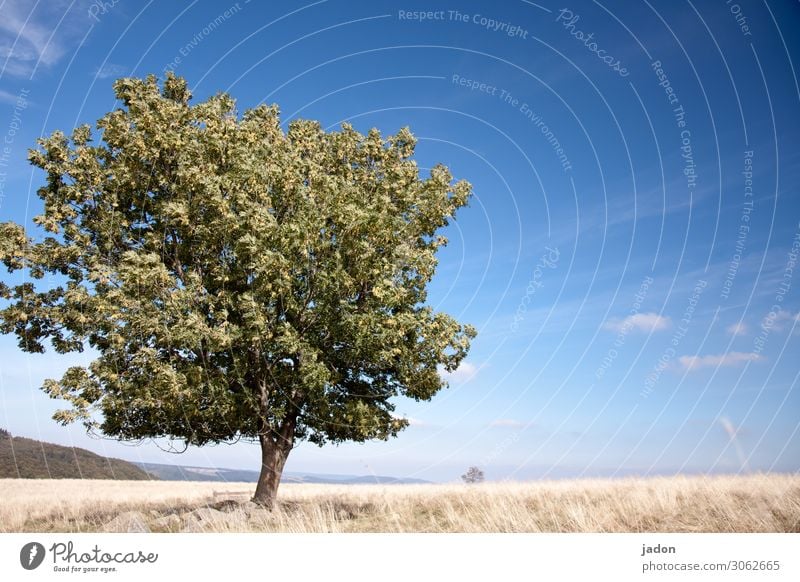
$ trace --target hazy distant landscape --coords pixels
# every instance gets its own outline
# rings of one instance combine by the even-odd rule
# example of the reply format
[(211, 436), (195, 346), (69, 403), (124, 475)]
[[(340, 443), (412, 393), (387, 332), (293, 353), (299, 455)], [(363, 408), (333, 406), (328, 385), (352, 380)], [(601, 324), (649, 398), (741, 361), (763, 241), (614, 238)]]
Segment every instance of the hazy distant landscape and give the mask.
[[(169, 464), (135, 462), (134, 465), (155, 478), (162, 480), (177, 481), (240, 482), (247, 483), (256, 483), (260, 472), (252, 470), (200, 467)], [(293, 472), (284, 472), (280, 481), (287, 483), (371, 484), (407, 484), (414, 483), (421, 484), (430, 482), (425, 480), (412, 478), (402, 478), (380, 475), (350, 475), (328, 474)]]
[[(140, 462), (131, 462), (120, 459), (105, 457), (78, 447), (69, 447), (22, 437), (12, 437), (5, 429), (0, 429), (0, 478), (41, 479), (100, 479), (229, 482), (256, 483), (259, 471), (224, 468), (216, 468)], [(426, 480), (379, 475), (350, 475), (285, 472), (281, 481), (290, 483), (373, 484), (387, 484), (430, 483)]]
[(661, 477), (648, 479), (580, 480), (517, 483), (382, 485), (282, 484), (276, 508), (271, 513), (248, 502), (254, 484), (174, 481), (0, 480), (0, 532), (500, 532), (800, 532), (800, 477), (784, 475), (752, 475), (732, 477)]

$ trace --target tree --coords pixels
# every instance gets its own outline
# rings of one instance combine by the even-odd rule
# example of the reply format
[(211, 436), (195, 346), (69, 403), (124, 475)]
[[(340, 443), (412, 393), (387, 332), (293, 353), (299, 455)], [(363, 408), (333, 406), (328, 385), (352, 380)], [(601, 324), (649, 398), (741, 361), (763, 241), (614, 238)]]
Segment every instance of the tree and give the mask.
[(484, 474), (482, 470), (475, 466), (471, 466), (467, 471), (461, 478), (464, 482), (470, 484), (484, 482)]
[(0, 258), (10, 271), (25, 269), (31, 280), (12, 287), (1, 282), (0, 332), (17, 334), (21, 350), (41, 353), (47, 339), (58, 354), (92, 348), (99, 354), (87, 367), (70, 367), (60, 380), (47, 380), (42, 389), (70, 405), (53, 416), (60, 423), (79, 421), (118, 439), (173, 438), (192, 446), (256, 438), (261, 444), (262, 462), (254, 502), (272, 506), (286, 458), (295, 444), (304, 439), (318, 444), (390, 438), (408, 424), (393, 415), (395, 396), (427, 401), (446, 385), (438, 372), (455, 370), (467, 353), (476, 330), (426, 306), (426, 287), (437, 265), (436, 251), (448, 241), (438, 233), (468, 201), (472, 187), (465, 181), (454, 182), (447, 168), (437, 164), (423, 180), (412, 157), (416, 142), (407, 127), (384, 140), (375, 128), (364, 136), (345, 123), (339, 131), (324, 132), (316, 121), (295, 120), (283, 131), (276, 106), (260, 106), (237, 115), (233, 98), (222, 93), (192, 106), (186, 81), (169, 74), (160, 88), (156, 77), (119, 79), (113, 86), (122, 107), (100, 118), (101, 142), (94, 146), (89, 125), (41, 139), (28, 160), (46, 173), (46, 184), (37, 191), (45, 210), (33, 221), (47, 233), (35, 241), (20, 224), (0, 223)]

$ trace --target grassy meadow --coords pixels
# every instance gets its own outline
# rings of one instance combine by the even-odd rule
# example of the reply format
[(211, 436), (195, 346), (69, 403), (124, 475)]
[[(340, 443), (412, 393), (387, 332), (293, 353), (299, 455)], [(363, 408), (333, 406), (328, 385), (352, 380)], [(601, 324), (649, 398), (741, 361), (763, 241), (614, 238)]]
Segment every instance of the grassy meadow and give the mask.
[(800, 477), (789, 475), (753, 475), (743, 476), (632, 478), (628, 479), (485, 483), (481, 484), (371, 485), (282, 484), (277, 507), (271, 513), (247, 502), (255, 486), (251, 483), (0, 479), (0, 532), (86, 532), (109, 531), (195, 532), (800, 532)]

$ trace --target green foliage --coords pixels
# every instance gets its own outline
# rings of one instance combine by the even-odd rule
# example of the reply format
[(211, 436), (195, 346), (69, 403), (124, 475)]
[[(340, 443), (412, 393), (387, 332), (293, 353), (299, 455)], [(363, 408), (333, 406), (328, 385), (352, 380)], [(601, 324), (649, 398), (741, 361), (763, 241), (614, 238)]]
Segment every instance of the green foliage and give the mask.
[[(436, 367), (454, 371), (466, 354), (476, 330), (426, 306), (426, 287), (436, 268), (435, 252), (447, 241), (437, 233), (468, 200), (472, 187), (438, 164), (424, 180), (412, 158), (416, 141), (407, 128), (384, 140), (375, 128), (364, 136), (345, 123), (339, 131), (325, 133), (316, 121), (295, 120), (283, 132), (276, 107), (260, 106), (237, 116), (233, 99), (224, 93), (192, 106), (185, 80), (169, 75), (160, 89), (155, 77), (118, 79), (113, 88), (123, 106), (98, 120), (103, 140), (95, 146), (89, 126), (78, 127), (69, 138), (58, 130), (29, 153), (31, 163), (46, 172), (46, 184), (38, 190), (45, 211), (34, 220), (48, 234), (36, 242), (16, 223), (0, 223), (0, 260), (11, 270), (27, 268), (33, 281), (0, 290), (9, 305), (0, 311), (0, 332), (15, 333), (23, 350), (41, 353), (47, 338), (59, 354), (93, 347), (101, 354), (88, 367), (71, 367), (60, 380), (48, 380), (42, 389), (72, 405), (54, 416), (60, 422), (82, 421), (120, 439), (171, 436), (199, 445), (238, 438), (307, 439), (317, 443), (392, 437), (407, 424), (392, 415), (396, 395), (426, 401), (444, 386)], [(51, 274), (59, 284), (40, 291), (34, 283)]]
[[(7, 438), (0, 437), (0, 478), (33, 478), (96, 479), (145, 480), (157, 478), (132, 464), (122, 460), (104, 457), (83, 449), (57, 445), (9, 435)], [(8, 435), (6, 431), (0, 431)]]

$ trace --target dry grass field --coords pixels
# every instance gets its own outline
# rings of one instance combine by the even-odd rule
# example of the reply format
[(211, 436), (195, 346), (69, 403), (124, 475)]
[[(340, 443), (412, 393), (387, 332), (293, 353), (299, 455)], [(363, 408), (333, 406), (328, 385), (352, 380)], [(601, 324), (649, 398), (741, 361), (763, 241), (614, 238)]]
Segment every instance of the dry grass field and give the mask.
[(246, 483), (111, 481), (99, 480), (0, 480), (0, 532), (93, 532), (98, 531), (213, 532), (800, 532), (800, 477), (789, 475), (755, 475), (731, 477), (672, 477), (637, 479), (429, 485), (328, 485), (282, 484), (277, 508), (270, 513), (246, 502), (255, 485)]

